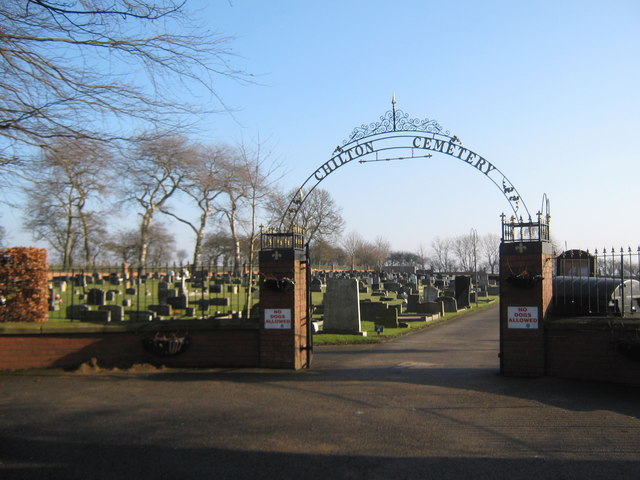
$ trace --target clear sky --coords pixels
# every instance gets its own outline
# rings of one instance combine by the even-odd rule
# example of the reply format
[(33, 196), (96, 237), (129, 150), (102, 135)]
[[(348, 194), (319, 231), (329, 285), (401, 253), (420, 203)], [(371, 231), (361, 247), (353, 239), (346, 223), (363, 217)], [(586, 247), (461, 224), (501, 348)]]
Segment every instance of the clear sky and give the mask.
[[(398, 108), (415, 118), (432, 118), (501, 170), (518, 189), (532, 214), (540, 209), (543, 193), (550, 198), (553, 238), (570, 248), (635, 247), (640, 244), (640, 217), (638, 208), (640, 100), (640, 2), (635, 0), (589, 1), (435, 1), (327, 0), (323, 1), (191, 0), (187, 3), (200, 10), (199, 18), (213, 30), (236, 38), (229, 45), (237, 55), (232, 64), (255, 75), (256, 85), (244, 85), (221, 80), (218, 93), (237, 113), (213, 115), (199, 125), (202, 139), (212, 142), (234, 142), (259, 136), (274, 157), (284, 163), (287, 173), (282, 183), (288, 188), (298, 187), (359, 125), (375, 122), (391, 108), (391, 97), (395, 92)], [(427, 248), (435, 236), (450, 237), (476, 229), (479, 234), (500, 233), (500, 214), (511, 210), (501, 191), (477, 170), (449, 156), (436, 154), (431, 159), (345, 165), (320, 184), (341, 205), (348, 229), (370, 239), (380, 235), (390, 240), (393, 249), (415, 251), (421, 243)]]

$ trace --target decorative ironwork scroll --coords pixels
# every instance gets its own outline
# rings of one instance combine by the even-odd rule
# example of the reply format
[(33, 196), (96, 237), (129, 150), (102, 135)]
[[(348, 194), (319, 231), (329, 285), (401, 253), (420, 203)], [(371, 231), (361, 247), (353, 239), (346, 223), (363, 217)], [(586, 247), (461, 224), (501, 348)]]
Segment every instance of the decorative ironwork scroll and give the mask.
[[(509, 203), (516, 217), (532, 218), (516, 188), (494, 164), (465, 146), (458, 136), (452, 134), (433, 119), (416, 119), (397, 109), (394, 95), (392, 102), (392, 109), (381, 116), (379, 121), (361, 125), (353, 130), (349, 138), (343, 141), (341, 145), (336, 147), (331, 157), (313, 172), (298, 189), (291, 200), (280, 221), (280, 227), (291, 228), (295, 225), (295, 219), (302, 204), (322, 180), (339, 168), (355, 160), (361, 163), (422, 158), (428, 158), (433, 155), (427, 152), (441, 153), (458, 159), (477, 169), (499, 188)], [(387, 156), (390, 151), (394, 152), (391, 156)]]

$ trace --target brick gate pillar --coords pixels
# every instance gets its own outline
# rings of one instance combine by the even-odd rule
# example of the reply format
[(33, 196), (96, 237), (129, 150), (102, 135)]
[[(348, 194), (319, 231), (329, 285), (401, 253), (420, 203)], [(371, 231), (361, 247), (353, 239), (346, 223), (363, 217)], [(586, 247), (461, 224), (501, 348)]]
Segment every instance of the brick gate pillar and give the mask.
[(503, 219), (503, 236), (500, 248), (500, 368), (502, 374), (517, 376), (545, 376), (545, 354), (544, 321), (550, 312), (552, 292), (552, 274), (553, 270), (552, 247), (549, 238), (548, 223), (536, 222), (516, 222), (514, 218), (510, 223), (505, 224)]
[(260, 282), (260, 366), (270, 368), (298, 369), (310, 367), (312, 340), (307, 300), (308, 290), (308, 273), (309, 265), (301, 233), (281, 233), (263, 232), (261, 236), (261, 250), (259, 256)]

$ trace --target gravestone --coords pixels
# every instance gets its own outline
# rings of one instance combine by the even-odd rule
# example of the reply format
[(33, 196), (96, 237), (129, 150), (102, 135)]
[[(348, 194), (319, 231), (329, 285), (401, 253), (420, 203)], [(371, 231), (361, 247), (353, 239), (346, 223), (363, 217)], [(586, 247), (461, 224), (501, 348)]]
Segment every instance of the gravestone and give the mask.
[(121, 293), (117, 290), (108, 290), (106, 293), (106, 298), (105, 296), (106, 301), (111, 301), (111, 302), (115, 300), (116, 296), (120, 294)]
[(158, 302), (161, 304), (166, 304), (168, 303), (170, 298), (175, 298), (178, 294), (178, 293), (176, 289), (172, 289), (166, 288), (167, 289), (162, 289), (158, 291)]
[(101, 289), (93, 288), (88, 291), (87, 296), (87, 305), (105, 305), (105, 291)]
[(423, 289), (423, 293), (424, 301), (427, 302), (434, 302), (436, 301), (440, 294), (440, 290), (434, 286), (428, 285), (430, 286), (425, 286)]
[(374, 322), (375, 325), (381, 325), (387, 328), (399, 328), (398, 317), (398, 309), (391, 307), (387, 304), (379, 302), (363, 301), (360, 305), (362, 321), (369, 321)]
[(358, 290), (358, 281), (355, 279), (350, 279), (330, 278), (327, 283), (327, 289), (324, 298), (324, 322), (323, 331), (330, 332), (366, 335), (366, 332), (362, 332), (361, 327), (360, 306)]
[(174, 297), (167, 298), (167, 302), (172, 308), (177, 309), (184, 309), (188, 307), (188, 302), (187, 295), (181, 294)]
[(219, 294), (222, 293), (222, 285), (218, 284), (213, 284), (215, 285), (210, 285), (209, 290), (210, 293), (215, 293)]
[(67, 306), (66, 311), (66, 317), (71, 320), (81, 320), (82, 316), (82, 312), (90, 310), (88, 306), (83, 304), (78, 305), (71, 305)]
[(322, 281), (316, 276), (315, 276), (311, 279), (310, 288), (311, 292), (322, 292)]
[(155, 320), (156, 317), (154, 312), (147, 310), (131, 310), (126, 312), (127, 316), (128, 316), (130, 321), (138, 322), (142, 321), (146, 322)]
[(416, 312), (418, 307), (418, 305), (420, 302), (420, 296), (416, 294), (412, 294), (407, 296), (407, 311), (410, 312)]
[(111, 312), (107, 310), (85, 310), (80, 313), (80, 319), (85, 322), (91, 322), (106, 323), (111, 321)]
[(457, 308), (468, 308), (470, 305), (471, 281), (471, 276), (462, 276), (460, 275), (455, 277), (455, 298), (457, 302)]
[(454, 313), (458, 311), (456, 299), (452, 297), (448, 296), (443, 296), (445, 297), (440, 297), (439, 296), (438, 301), (443, 303), (444, 312), (447, 313)]
[(165, 305), (149, 305), (148, 308), (149, 310), (154, 312), (158, 315), (163, 316), (170, 316), (171, 314), (171, 306), (169, 305), (163, 304)]
[(228, 297), (219, 297), (215, 298), (212, 298), (208, 299), (208, 305), (215, 306), (229, 306), (230, 302)]
[(388, 291), (397, 292), (401, 287), (400, 283), (393, 281), (386, 281), (388, 282), (384, 282), (384, 289)]
[(49, 311), (58, 311), (59, 309), (59, 298), (56, 294), (54, 289), (53, 288), (49, 288)]
[(443, 316), (445, 312), (444, 311), (444, 302), (434, 301), (436, 302), (426, 302), (418, 304), (417, 308), (416, 313), (422, 314)]
[(98, 306), (98, 310), (103, 311), (110, 311), (110, 321), (117, 322), (121, 322), (124, 318), (124, 309), (122, 306), (114, 305), (106, 305), (102, 306)]

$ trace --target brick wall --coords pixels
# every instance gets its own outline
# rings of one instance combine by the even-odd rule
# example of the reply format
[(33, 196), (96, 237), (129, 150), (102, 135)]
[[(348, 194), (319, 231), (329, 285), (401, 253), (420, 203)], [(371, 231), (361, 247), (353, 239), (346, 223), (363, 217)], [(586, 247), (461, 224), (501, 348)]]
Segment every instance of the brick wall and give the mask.
[[(500, 344), (501, 372), (506, 375), (523, 376), (544, 376), (546, 371), (545, 362), (544, 319), (549, 317), (552, 295), (552, 267), (553, 269), (551, 246), (546, 241), (518, 243), (502, 243), (500, 249)], [(539, 318), (538, 329), (508, 329), (508, 308), (516, 306), (537, 307)], [(523, 283), (519, 284), (510, 280), (514, 277), (540, 277), (541, 279), (530, 284)]]
[(640, 385), (640, 345), (637, 335), (637, 327), (631, 322), (622, 322), (618, 319), (596, 318), (584, 318), (557, 319), (548, 323), (545, 330), (545, 342), (547, 374), (554, 377), (602, 381)]
[(266, 329), (263, 324), (260, 333), (260, 360), (262, 366), (270, 368), (283, 368), (298, 369), (309, 366), (310, 353), (307, 349), (307, 324), (308, 320), (307, 305), (307, 264), (304, 260), (304, 255), (302, 251), (291, 249), (287, 250), (278, 250), (276, 256), (274, 251), (260, 251), (260, 272), (263, 280), (288, 278), (294, 281), (292, 290), (278, 290), (267, 288), (261, 286), (260, 309), (260, 318), (264, 319), (265, 309), (289, 309), (291, 313), (292, 328), (281, 330)]
[(149, 352), (143, 346), (143, 341), (152, 338), (158, 330), (134, 331), (93, 332), (89, 331), (79, 332), (10, 333), (4, 332), (0, 334), (0, 371), (36, 368), (56, 368), (73, 369), (95, 357), (101, 367), (127, 367), (135, 364), (146, 363), (171, 367), (219, 367), (223, 366), (244, 367), (260, 367), (258, 351), (258, 330), (256, 324), (252, 328), (234, 329), (190, 330), (186, 333), (191, 343), (181, 354), (169, 357), (162, 357)]

